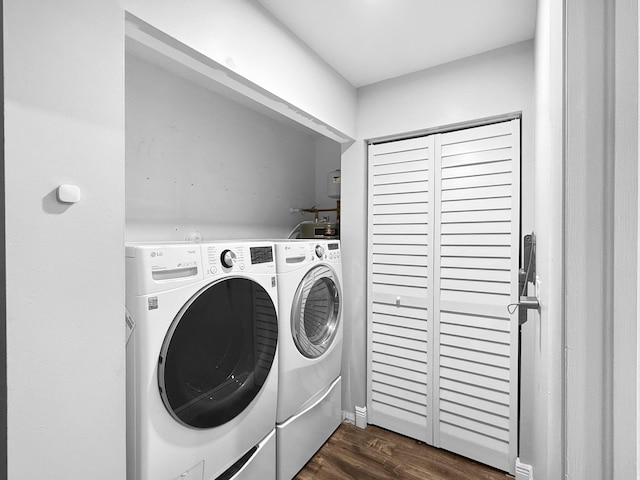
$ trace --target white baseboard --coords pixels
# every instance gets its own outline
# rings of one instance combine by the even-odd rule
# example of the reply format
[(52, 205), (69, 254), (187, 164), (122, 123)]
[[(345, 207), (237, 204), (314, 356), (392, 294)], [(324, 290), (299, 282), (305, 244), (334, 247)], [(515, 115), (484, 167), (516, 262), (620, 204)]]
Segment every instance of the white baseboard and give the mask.
[(527, 464), (521, 463), (519, 458), (516, 459), (515, 474), (515, 480), (533, 480), (532, 466)]
[(362, 407), (354, 406), (355, 413), (347, 411), (342, 411), (342, 416), (343, 420), (349, 423), (354, 424), (360, 428), (366, 428), (367, 424), (367, 411), (366, 406)]
[(367, 410), (366, 406), (361, 407), (357, 406), (355, 406), (355, 424), (360, 428), (366, 428), (367, 424)]

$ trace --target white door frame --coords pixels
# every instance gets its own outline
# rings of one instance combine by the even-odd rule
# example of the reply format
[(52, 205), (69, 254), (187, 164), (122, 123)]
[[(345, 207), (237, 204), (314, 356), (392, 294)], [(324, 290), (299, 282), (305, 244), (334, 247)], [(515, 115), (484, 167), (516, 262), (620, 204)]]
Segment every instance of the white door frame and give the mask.
[(565, 0), (565, 46), (564, 217), (565, 379), (564, 417), (566, 457), (565, 475), (567, 479), (638, 478), (638, 303), (638, 6), (634, 0), (597, 1)]

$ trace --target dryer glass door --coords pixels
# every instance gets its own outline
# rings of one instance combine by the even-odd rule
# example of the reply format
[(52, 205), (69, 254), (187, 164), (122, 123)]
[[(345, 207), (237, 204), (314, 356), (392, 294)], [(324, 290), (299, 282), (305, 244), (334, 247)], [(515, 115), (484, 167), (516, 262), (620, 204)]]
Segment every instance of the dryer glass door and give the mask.
[(186, 425), (197, 428), (212, 428), (228, 422), (244, 410), (257, 395), (267, 378), (275, 357), (277, 338), (277, 316), (275, 307), (268, 293), (256, 282), (242, 278), (229, 278), (208, 286), (193, 296), (176, 317), (164, 340), (158, 366), (158, 378), (161, 396), (167, 409), (175, 419)]
[(294, 341), (299, 351), (308, 358), (316, 358), (320, 356), (330, 347), (337, 332), (340, 315), (340, 300), (339, 289), (335, 275), (332, 269), (324, 265), (320, 265), (310, 270), (300, 283), (294, 297), (291, 315), (291, 328)]

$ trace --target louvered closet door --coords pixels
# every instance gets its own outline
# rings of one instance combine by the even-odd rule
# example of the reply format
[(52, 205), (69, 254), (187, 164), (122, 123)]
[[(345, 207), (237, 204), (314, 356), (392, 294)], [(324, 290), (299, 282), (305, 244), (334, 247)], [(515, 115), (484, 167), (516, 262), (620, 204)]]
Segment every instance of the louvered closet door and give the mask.
[(433, 319), (429, 300), (433, 295), (433, 179), (433, 137), (425, 137), (369, 146), (369, 210), (370, 214), (369, 243), (369, 335), (368, 418), (370, 423), (431, 443), (432, 434), (431, 396)]
[(520, 120), (506, 122), (439, 135), (436, 140), (436, 150), (439, 160), (436, 175), (436, 208), (438, 212), (436, 221), (435, 290), (434, 309), (436, 313), (435, 360), (434, 443), (438, 446), (513, 473), (517, 451), (518, 329), (517, 314), (508, 314), (507, 305), (518, 301), (520, 164)]

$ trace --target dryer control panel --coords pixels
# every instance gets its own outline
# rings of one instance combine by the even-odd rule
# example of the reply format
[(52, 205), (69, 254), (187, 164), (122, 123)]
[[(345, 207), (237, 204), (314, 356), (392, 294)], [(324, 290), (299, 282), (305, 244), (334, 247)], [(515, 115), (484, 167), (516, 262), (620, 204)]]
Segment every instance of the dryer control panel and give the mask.
[(341, 268), (341, 259), (340, 240), (298, 239), (292, 240), (276, 241), (276, 252), (277, 272), (281, 274), (307, 268), (313, 264), (321, 262), (333, 265), (333, 268)]
[(318, 242), (315, 247), (315, 253), (318, 258), (325, 261), (340, 261), (341, 256), (340, 249), (340, 245), (339, 241), (324, 241), (322, 242)]

